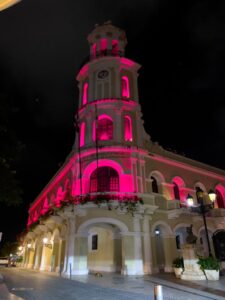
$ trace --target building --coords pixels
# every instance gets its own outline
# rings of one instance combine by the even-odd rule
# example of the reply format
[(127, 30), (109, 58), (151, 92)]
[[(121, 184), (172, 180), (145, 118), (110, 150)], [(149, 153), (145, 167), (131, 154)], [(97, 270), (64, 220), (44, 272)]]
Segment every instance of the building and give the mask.
[(207, 254), (207, 237), (201, 215), (191, 212), (186, 205), (187, 196), (191, 195), (197, 206), (196, 189), (200, 188), (203, 192), (204, 201), (209, 201), (207, 190), (214, 189), (218, 197), (213, 208), (207, 215), (208, 236), (213, 250), (214, 246), (212, 239), (218, 233), (224, 236), (225, 206), (225, 172), (215, 168), (168, 151), (153, 142), (144, 130), (141, 109), (139, 104), (137, 78), (140, 65), (124, 56), (127, 39), (124, 31), (107, 22), (93, 30), (88, 37), (90, 48), (90, 59), (83, 66), (77, 76), (79, 91), (79, 107), (75, 118), (76, 138), (73, 148), (64, 164), (31, 205), (29, 211), (28, 229), (24, 239), (24, 266), (42, 271), (62, 272), (64, 274), (86, 274), (90, 272), (120, 272), (127, 275), (148, 274), (161, 271), (171, 272), (173, 259), (179, 255), (181, 246), (185, 243), (187, 227), (193, 224), (193, 232), (198, 237), (197, 244), (199, 252)]

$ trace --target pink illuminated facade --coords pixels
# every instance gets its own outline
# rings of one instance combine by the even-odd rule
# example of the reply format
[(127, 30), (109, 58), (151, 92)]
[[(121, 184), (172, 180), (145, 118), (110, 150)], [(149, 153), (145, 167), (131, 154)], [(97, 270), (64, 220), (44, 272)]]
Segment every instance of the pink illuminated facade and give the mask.
[[(62, 274), (68, 274), (71, 267), (73, 275), (80, 275), (95, 271), (118, 272), (128, 275), (148, 274), (162, 270), (169, 273), (172, 269), (172, 261), (179, 253), (181, 244), (185, 243), (186, 227), (194, 223), (194, 232), (198, 237), (198, 242), (203, 252), (207, 249), (205, 234), (201, 219), (194, 219), (186, 207), (187, 194), (192, 195), (196, 204), (196, 188), (200, 187), (206, 194), (209, 189), (214, 189), (217, 193), (217, 199), (208, 221), (209, 225), (210, 239), (225, 220), (225, 172), (212, 167), (165, 150), (157, 144), (152, 142), (149, 136), (144, 130), (141, 109), (139, 102), (137, 79), (140, 65), (124, 56), (127, 39), (124, 31), (107, 22), (93, 30), (88, 37), (90, 48), (90, 59), (81, 69), (77, 77), (80, 94), (77, 116), (77, 129), (76, 139), (72, 150), (64, 164), (31, 205), (29, 211), (28, 232), (25, 238), (25, 267), (58, 272), (61, 267)], [(98, 246), (92, 249), (92, 240), (98, 236)], [(47, 238), (51, 248), (45, 245), (42, 238)], [(29, 242), (34, 250), (32, 253), (26, 246)]]

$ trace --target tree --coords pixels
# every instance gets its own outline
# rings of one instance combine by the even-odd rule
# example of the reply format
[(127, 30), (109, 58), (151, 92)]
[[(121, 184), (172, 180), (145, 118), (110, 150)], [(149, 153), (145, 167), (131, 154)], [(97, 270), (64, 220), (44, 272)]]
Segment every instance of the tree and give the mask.
[(13, 205), (19, 205), (22, 201), (21, 195), (22, 191), (16, 178), (16, 171), (15, 167), (18, 162), (23, 146), (21, 142), (17, 138), (14, 131), (12, 130), (11, 119), (13, 116), (13, 106), (9, 106), (10, 99), (6, 95), (0, 94), (0, 204), (4, 204), (8, 206)]

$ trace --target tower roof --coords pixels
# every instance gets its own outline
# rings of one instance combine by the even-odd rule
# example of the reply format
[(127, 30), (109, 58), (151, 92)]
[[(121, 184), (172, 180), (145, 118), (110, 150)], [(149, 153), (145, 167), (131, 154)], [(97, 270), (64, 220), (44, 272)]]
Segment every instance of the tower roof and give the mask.
[(111, 21), (106, 21), (108, 22), (104, 22), (102, 25), (96, 24), (94, 29), (88, 36), (88, 40), (90, 44), (92, 44), (102, 38), (108, 38), (115, 39), (123, 43), (125, 48), (127, 42), (126, 35), (125, 31), (113, 25)]

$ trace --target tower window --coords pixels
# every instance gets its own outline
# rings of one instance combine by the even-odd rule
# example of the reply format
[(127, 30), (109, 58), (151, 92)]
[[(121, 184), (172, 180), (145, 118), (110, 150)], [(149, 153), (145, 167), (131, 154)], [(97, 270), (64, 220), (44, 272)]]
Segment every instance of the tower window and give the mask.
[(103, 115), (104, 116), (99, 116), (98, 120), (94, 122), (94, 125), (95, 131), (93, 131), (93, 140), (95, 140), (97, 135), (98, 140), (112, 140), (113, 138), (113, 123), (110, 117)]
[(125, 116), (124, 121), (124, 131), (125, 141), (131, 141), (133, 140), (132, 133), (132, 124), (131, 117), (129, 116)]
[(107, 54), (107, 39), (101, 39), (100, 43), (100, 47), (101, 55), (104, 56)]
[(117, 56), (119, 51), (118, 46), (118, 41), (117, 40), (113, 40), (112, 43), (112, 54), (113, 56)]
[(129, 82), (128, 77), (126, 76), (122, 76), (122, 97), (124, 98), (128, 98), (130, 97)]
[(180, 200), (180, 194), (179, 187), (177, 183), (173, 182), (173, 184), (174, 196), (176, 200)]
[(91, 193), (98, 192), (108, 192), (119, 191), (119, 176), (117, 172), (113, 168), (109, 167), (101, 167), (97, 169), (91, 174), (90, 181), (90, 191)]
[(83, 88), (83, 96), (82, 103), (84, 106), (87, 102), (88, 96), (88, 84), (89, 83), (85, 82)]
[(154, 193), (158, 193), (159, 192), (158, 189), (157, 179), (156, 181), (155, 177), (152, 176), (151, 178), (152, 182), (152, 192)]
[(86, 123), (82, 122), (80, 128), (80, 147), (84, 146), (85, 142), (85, 124)]

